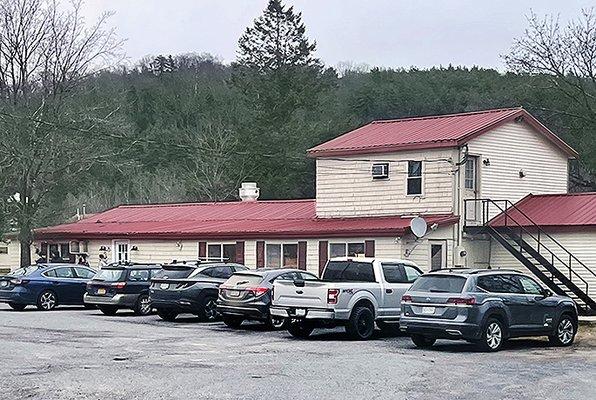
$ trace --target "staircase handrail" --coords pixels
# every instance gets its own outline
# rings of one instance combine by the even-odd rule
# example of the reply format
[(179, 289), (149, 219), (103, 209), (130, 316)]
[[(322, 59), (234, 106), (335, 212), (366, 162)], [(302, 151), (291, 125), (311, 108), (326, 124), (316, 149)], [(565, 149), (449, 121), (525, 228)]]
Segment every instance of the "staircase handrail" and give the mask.
[[(585, 284), (586, 289), (586, 293), (588, 293), (589, 283), (581, 276), (562, 260), (550, 249), (538, 239), (519, 222), (507, 212), (509, 208), (506, 206), (509, 204), (516, 210), (536, 227), (538, 231), (548, 237), (589, 272), (596, 276), (594, 272), (579, 260), (555, 239), (551, 235), (546, 232), (528, 216), (514, 204), (509, 200), (476, 199), (472, 199), (475, 201), (490, 202), (499, 209), (504, 216), (505, 220), (505, 227), (508, 227), (507, 223), (507, 219), (511, 219), (517, 226), (525, 232), (542, 247), (549, 252), (552, 257), (557, 259), (562, 264), (567, 267), (569, 273), (574, 275)], [(483, 224), (489, 226), (491, 222), (501, 215), (498, 215), (485, 222), (483, 214)], [(505, 203), (505, 209), (502, 208), (497, 202)], [(488, 218), (488, 208), (487, 210), (487, 220)]]

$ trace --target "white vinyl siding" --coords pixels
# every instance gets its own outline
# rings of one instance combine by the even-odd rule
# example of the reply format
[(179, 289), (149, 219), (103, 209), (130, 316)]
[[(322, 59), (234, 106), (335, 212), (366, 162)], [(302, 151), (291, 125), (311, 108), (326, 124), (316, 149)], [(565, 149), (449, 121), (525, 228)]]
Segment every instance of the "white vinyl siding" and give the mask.
[[(457, 160), (457, 151), (450, 149), (409, 151), (387, 154), (362, 155), (329, 159), (321, 158), (316, 160), (317, 179), (316, 184), (317, 216), (322, 218), (339, 217), (355, 217), (411, 214), (415, 213), (444, 214), (453, 212), (454, 187), (453, 166), (446, 159)], [(408, 160), (423, 161), (422, 195), (407, 195)], [(372, 178), (371, 171), (372, 163), (389, 161), (389, 178), (381, 180)]]
[[(470, 154), (481, 156), (476, 166), (482, 169), (479, 175), (481, 181), (479, 186), (481, 198), (489, 198), (495, 200), (507, 199), (515, 203), (528, 194), (565, 193), (568, 188), (568, 156), (525, 123), (509, 122), (475, 138), (468, 142), (468, 150)], [(524, 177), (520, 179), (520, 170), (524, 173)], [(463, 188), (465, 179), (461, 179)], [(484, 164), (487, 159), (490, 165)]]
[[(549, 232), (549, 234), (578, 259), (592, 270), (596, 272), (596, 246), (588, 245), (596, 242), (596, 231), (587, 231), (583, 232)], [(503, 247), (498, 242), (493, 241), (490, 254), (490, 265), (496, 268), (514, 268), (526, 272), (530, 272)], [(590, 294), (592, 297), (596, 296), (596, 277), (580, 268), (575, 269), (583, 279), (587, 281), (590, 287)], [(559, 257), (563, 262), (568, 263), (568, 255), (557, 246), (553, 244), (541, 237), (545, 245)], [(566, 276), (570, 276), (568, 270), (561, 265), (555, 262), (556, 265)], [(581, 281), (572, 275), (572, 281), (582, 289)], [(541, 253), (547, 260), (551, 259), (550, 253), (542, 249)], [(572, 261), (573, 266), (576, 261)]]

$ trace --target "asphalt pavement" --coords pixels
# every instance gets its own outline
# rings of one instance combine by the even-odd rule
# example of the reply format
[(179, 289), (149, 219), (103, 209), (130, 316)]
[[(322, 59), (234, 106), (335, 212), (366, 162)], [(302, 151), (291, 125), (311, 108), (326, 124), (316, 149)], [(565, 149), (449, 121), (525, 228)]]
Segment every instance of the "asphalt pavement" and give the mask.
[(45, 400), (88, 399), (106, 400), (119, 399), (386, 399), (596, 399), (596, 327), (582, 327), (575, 345), (570, 348), (551, 348), (545, 339), (512, 340), (502, 352), (490, 354), (477, 351), (473, 345), (463, 342), (440, 341), (430, 350), (416, 349), (407, 337), (377, 334), (372, 341), (350, 342), (340, 329), (329, 331), (317, 330), (309, 340), (294, 339), (285, 331), (269, 332), (257, 324), (250, 324), (235, 332), (218, 323), (204, 324), (189, 316), (174, 323), (162, 322), (157, 316), (137, 317), (125, 312), (112, 317), (105, 316), (98, 311), (79, 308), (63, 308), (50, 312), (40, 312), (33, 309), (17, 313), (0, 304), (0, 399), (41, 399)]

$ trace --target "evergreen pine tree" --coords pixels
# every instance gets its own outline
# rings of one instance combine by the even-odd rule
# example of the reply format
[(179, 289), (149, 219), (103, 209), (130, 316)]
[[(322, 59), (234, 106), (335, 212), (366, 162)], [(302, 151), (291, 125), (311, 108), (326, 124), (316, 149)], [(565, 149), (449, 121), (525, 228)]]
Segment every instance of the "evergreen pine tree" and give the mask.
[(302, 21), (302, 14), (294, 12), (293, 7), (286, 8), (280, 0), (270, 0), (262, 16), (256, 19), (253, 26), (247, 28), (239, 40), (239, 49), (237, 57), (237, 64), (260, 72), (266, 72), (278, 70), (288, 66), (320, 67), (320, 60), (313, 55), (316, 48), (316, 42), (310, 42), (305, 34), (306, 28)]

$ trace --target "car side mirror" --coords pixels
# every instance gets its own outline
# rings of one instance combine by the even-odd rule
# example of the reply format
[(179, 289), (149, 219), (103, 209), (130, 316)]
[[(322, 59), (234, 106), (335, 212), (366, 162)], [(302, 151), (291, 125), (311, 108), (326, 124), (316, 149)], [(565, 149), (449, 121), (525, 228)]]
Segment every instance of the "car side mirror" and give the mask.
[(305, 281), (302, 279), (298, 279), (294, 280), (294, 285), (297, 287), (304, 287), (305, 285)]
[(544, 297), (549, 297), (553, 295), (553, 292), (549, 289), (544, 289), (543, 288), (542, 293)]

